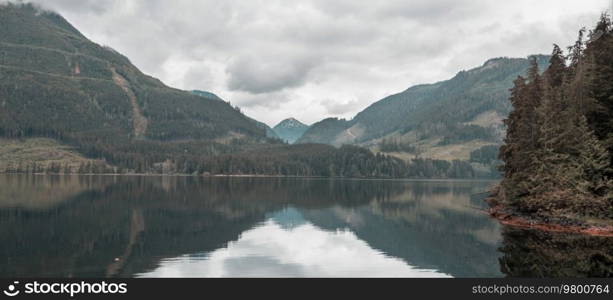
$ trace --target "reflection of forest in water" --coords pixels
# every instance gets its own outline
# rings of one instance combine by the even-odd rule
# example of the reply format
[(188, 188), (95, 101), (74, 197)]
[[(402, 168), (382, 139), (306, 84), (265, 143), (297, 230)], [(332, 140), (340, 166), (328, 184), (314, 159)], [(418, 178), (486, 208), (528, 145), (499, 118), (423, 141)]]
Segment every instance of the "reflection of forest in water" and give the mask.
[[(527, 249), (525, 240), (517, 241), (524, 244), (508, 248), (519, 237), (505, 233), (503, 242), (498, 224), (482, 212), (482, 194), (492, 182), (450, 181), (390, 181), (277, 178), (127, 177), (103, 176), (40, 176), (8, 175), (0, 177), (0, 258), (0, 276), (97, 276), (130, 276), (155, 269), (163, 259), (189, 254), (206, 253), (224, 247), (277, 212), (292, 208), (300, 214), (300, 218), (324, 230), (349, 229), (370, 246), (390, 256), (399, 258), (414, 266), (437, 270), (455, 276), (501, 276), (498, 249), (502, 240), (505, 255), (500, 261), (514, 267), (503, 266), (501, 270), (510, 275), (517, 275), (516, 255), (526, 251), (539, 255), (552, 255), (558, 248), (540, 252)], [(595, 248), (610, 245), (610, 239)], [(531, 276), (554, 274), (533, 272)], [(611, 253), (607, 253), (604, 261), (610, 262)], [(578, 276), (593, 273), (577, 272)]]
[(503, 240), (501, 251), (504, 255), (500, 260), (501, 269), (507, 276), (514, 277), (613, 277), (613, 237), (601, 237), (576, 234), (552, 233), (533, 230), (510, 228), (505, 227), (502, 232)]

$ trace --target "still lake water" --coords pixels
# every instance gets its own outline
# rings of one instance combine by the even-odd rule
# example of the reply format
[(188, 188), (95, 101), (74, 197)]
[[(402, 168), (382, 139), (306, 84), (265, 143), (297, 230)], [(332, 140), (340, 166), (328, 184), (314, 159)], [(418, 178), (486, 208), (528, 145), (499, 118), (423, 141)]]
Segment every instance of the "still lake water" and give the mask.
[(413, 181), (304, 179), (294, 178), (240, 178), (0, 175), (0, 277), (337, 277), (399, 277), (612, 276), (613, 240), (608, 238), (553, 234), (504, 227), (484, 213), (483, 196), (494, 181)]

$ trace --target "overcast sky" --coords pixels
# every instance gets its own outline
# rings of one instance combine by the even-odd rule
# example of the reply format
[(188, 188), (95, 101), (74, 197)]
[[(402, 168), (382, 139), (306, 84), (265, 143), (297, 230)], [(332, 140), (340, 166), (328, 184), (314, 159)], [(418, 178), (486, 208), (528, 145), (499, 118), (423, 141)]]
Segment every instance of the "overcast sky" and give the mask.
[(111, 47), (126, 55), (141, 70), (176, 88), (209, 90), (241, 107), (246, 114), (272, 126), (284, 118), (294, 117), (306, 123), (312, 123), (327, 117), (350, 118), (373, 102), (414, 85), (448, 79), (461, 70), (478, 66), (490, 58), (503, 56), (524, 57), (530, 54), (550, 52), (553, 42), (565, 46), (573, 42), (580, 27), (593, 25), (602, 11), (611, 9), (611, 0), (552, 0), (544, 1), (522, 0), (507, 1), (485, 0), (402, 0), (376, 1), (338, 0), (245, 0), (241, 1), (195, 0), (35, 0), (44, 6), (60, 13), (91, 40)]

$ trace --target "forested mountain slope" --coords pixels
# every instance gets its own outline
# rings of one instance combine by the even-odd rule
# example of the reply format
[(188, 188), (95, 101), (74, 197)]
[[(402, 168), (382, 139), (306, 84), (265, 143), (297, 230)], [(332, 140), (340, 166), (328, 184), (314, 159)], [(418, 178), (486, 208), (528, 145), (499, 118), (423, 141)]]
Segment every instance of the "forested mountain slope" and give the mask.
[[(513, 79), (528, 70), (529, 60), (522, 58), (496, 58), (489, 60), (479, 67), (466, 71), (461, 71), (451, 79), (431, 84), (413, 86), (400, 93), (389, 96), (374, 103), (350, 120), (326, 119), (312, 125), (298, 142), (320, 142), (334, 145), (349, 144), (363, 145), (387, 152), (409, 152), (414, 154), (421, 149), (421, 154), (427, 155), (428, 150), (433, 147), (465, 143), (476, 140), (484, 142), (476, 145), (500, 143), (503, 135), (502, 119), (506, 117), (510, 110), (508, 98)], [(534, 57), (542, 67), (546, 65), (549, 56), (538, 55)]]
[[(251, 121), (256, 124), (256, 126), (265, 130), (265, 133), (267, 137), (275, 139), (279, 139), (279, 138), (272, 128), (271, 128), (266, 124), (249, 117), (245, 116), (246, 117)], [(199, 90), (192, 90), (191, 93), (208, 99), (220, 101), (228, 103), (229, 105), (231, 104), (215, 94), (211, 92)]]
[[(93, 173), (238, 174), (350, 177), (385, 177), (458, 178), (483, 176), (483, 172), (475, 172), (467, 162), (453, 161), (416, 160), (410, 164), (399, 159), (357, 147), (336, 148), (328, 145), (285, 145), (280, 140), (267, 137), (267, 126), (243, 115), (239, 109), (207, 92), (188, 92), (168, 87), (158, 80), (142, 73), (125, 57), (108, 47), (101, 46), (90, 41), (58, 14), (41, 10), (30, 4), (10, 4), (0, 4), (0, 145), (11, 145), (17, 152), (5, 153), (10, 160), (0, 162), (1, 172), (58, 173)], [(58, 153), (46, 158), (44, 153)]]
[(20, 138), (37, 136), (50, 137), (73, 146), (79, 151), (89, 156), (104, 158), (114, 164), (135, 168), (140, 164), (149, 164), (179, 153), (214, 153), (233, 151), (230, 142), (257, 143), (265, 140), (265, 130), (225, 102), (194, 95), (189, 92), (168, 87), (158, 80), (142, 73), (125, 57), (110, 48), (101, 46), (90, 41), (58, 14), (41, 10), (29, 4), (8, 4), (0, 5), (0, 117), (0, 135), (9, 138)]

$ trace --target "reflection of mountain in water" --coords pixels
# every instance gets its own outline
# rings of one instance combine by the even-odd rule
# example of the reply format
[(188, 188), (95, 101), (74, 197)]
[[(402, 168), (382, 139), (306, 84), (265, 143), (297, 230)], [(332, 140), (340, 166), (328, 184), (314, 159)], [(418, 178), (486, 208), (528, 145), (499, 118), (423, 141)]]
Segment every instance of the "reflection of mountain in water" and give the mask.
[[(262, 237), (262, 243), (281, 245), (286, 238), (293, 253), (316, 253), (316, 249), (303, 238), (309, 234), (331, 243), (327, 246), (349, 245), (354, 252), (376, 261), (403, 276), (412, 276), (406, 270), (435, 270), (454, 276), (500, 276), (498, 263), (500, 235), (497, 223), (480, 212), (481, 199), (473, 195), (487, 189), (488, 182), (427, 182), (261, 178), (134, 177), (93, 176), (89, 177), (22, 177), (0, 176), (0, 231), (0, 277), (132, 276), (159, 270), (175, 257), (202, 261), (216, 255), (236, 253), (237, 246), (253, 245), (248, 238)], [(234, 269), (233, 274), (248, 273), (248, 266), (260, 268), (269, 267), (271, 273), (285, 271), (270, 259), (278, 248), (259, 247), (260, 254), (268, 250), (273, 254), (265, 259), (249, 258), (245, 268)], [(316, 274), (311, 269), (297, 268), (298, 260), (289, 274)], [(522, 267), (508, 262), (514, 258), (514, 251), (504, 257), (514, 272)], [(525, 249), (509, 247), (516, 237), (505, 235), (505, 249)], [(592, 261), (598, 261), (600, 255), (589, 256)], [(594, 249), (611, 245), (606, 243), (596, 245)], [(574, 244), (579, 254), (582, 243)], [(610, 251), (603, 260), (610, 263)], [(323, 260), (327, 255), (310, 257)], [(230, 261), (246, 261), (233, 257)], [(335, 276), (332, 272), (321, 276)]]
[[(265, 214), (278, 211), (291, 204), (303, 207), (321, 208), (333, 203), (343, 206), (357, 205), (399, 188), (384, 183), (379, 185), (365, 184), (355, 181), (306, 180), (290, 179), (157, 177), (103, 177), (97, 177), (102, 183), (91, 189), (89, 184), (77, 185), (84, 190), (75, 194), (69, 193), (66, 198), (57, 200), (45, 209), (32, 209), (18, 205), (6, 205), (0, 208), (0, 248), (2, 276), (98, 276), (127, 276), (154, 268), (161, 258), (215, 250), (238, 238), (240, 233), (267, 219)], [(37, 194), (39, 198), (28, 194), (28, 203), (46, 202), (45, 194)], [(54, 185), (54, 189), (61, 189), (63, 185)], [(0, 177), (0, 186), (7, 185)]]
[(114, 183), (106, 178), (98, 176), (34, 176), (23, 174), (0, 174), (0, 209), (15, 207), (19, 207), (31, 210), (44, 210), (58, 205), (68, 199), (88, 190), (98, 190), (109, 184)]
[(196, 257), (190, 255), (161, 260), (159, 267), (149, 272), (135, 275), (139, 277), (337, 277), (449, 277), (437, 270), (428, 270), (409, 265), (401, 259), (388, 256), (381, 252), (371, 248), (367, 243), (359, 239), (353, 232), (346, 230), (326, 231), (309, 223), (299, 224), (290, 221), (291, 227), (284, 227), (270, 219), (242, 233), (239, 238), (226, 246)]
[(504, 228), (503, 233), (504, 241), (501, 250), (504, 254), (500, 261), (501, 269), (507, 276), (514, 277), (564, 277), (568, 278), (585, 277), (613, 277), (613, 238), (607, 237), (597, 237), (573, 234), (551, 233), (531, 230)]
[(480, 205), (477, 199), (471, 197), (478, 189), (473, 182), (459, 182), (446, 184), (427, 182), (417, 182), (404, 192), (385, 200), (373, 201), (367, 206), (352, 209), (340, 208), (305, 212), (306, 218), (315, 224), (324, 228), (330, 229), (347, 227), (354, 231), (359, 238), (366, 241), (373, 247), (381, 250), (389, 255), (401, 258), (410, 264), (424, 268), (433, 268), (457, 277), (485, 277), (500, 276), (497, 260), (499, 255), (496, 250), (500, 237), (497, 224), (474, 207)]

